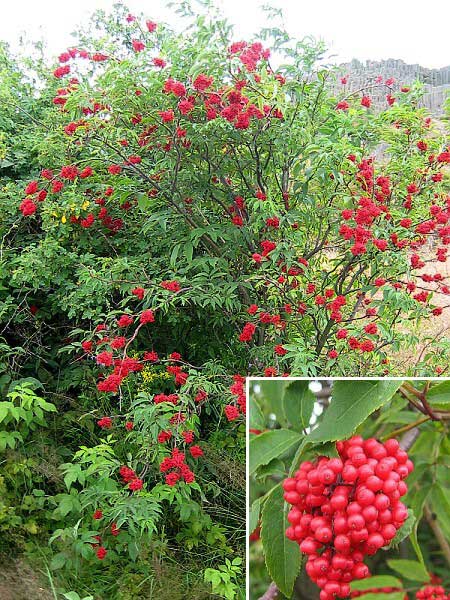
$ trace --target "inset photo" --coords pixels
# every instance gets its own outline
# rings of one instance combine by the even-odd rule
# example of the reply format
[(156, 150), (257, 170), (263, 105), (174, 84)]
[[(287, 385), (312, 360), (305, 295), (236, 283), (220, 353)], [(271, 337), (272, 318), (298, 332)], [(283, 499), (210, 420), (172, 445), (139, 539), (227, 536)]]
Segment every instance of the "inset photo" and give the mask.
[(450, 381), (386, 379), (251, 379), (249, 383), (249, 556), (250, 600), (333, 600), (359, 597), (364, 600), (408, 600), (428, 598), (447, 600), (450, 596)]

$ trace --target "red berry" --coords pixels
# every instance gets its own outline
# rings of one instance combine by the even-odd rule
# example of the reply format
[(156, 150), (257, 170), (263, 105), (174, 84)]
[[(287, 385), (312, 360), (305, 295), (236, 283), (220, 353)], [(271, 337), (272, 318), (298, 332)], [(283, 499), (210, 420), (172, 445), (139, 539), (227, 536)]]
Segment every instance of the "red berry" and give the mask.
[(380, 511), (382, 511), (386, 509), (390, 506), (390, 501), (389, 497), (384, 494), (377, 494), (375, 498), (373, 503), (376, 509)]
[(289, 504), (293, 504), (293, 505), (297, 504), (300, 500), (300, 495), (295, 491), (284, 492), (284, 498)]
[(367, 523), (375, 520), (376, 519), (378, 515), (378, 511), (377, 510), (373, 505), (369, 505), (369, 506), (363, 508), (362, 513), (362, 515)]
[(388, 541), (392, 540), (395, 536), (397, 531), (394, 525), (390, 524), (386, 524), (381, 528), (380, 532), (383, 537), (386, 541)]
[(347, 564), (347, 559), (344, 555), (335, 554), (335, 555), (332, 559), (331, 563), (334, 569), (340, 570), (344, 570), (346, 568)]
[(383, 480), (378, 477), (374, 475), (371, 475), (371, 476), (367, 478), (365, 484), (369, 490), (373, 492), (377, 492), (381, 490), (383, 486)]
[(328, 468), (331, 469), (334, 473), (338, 474), (342, 472), (343, 467), (343, 463), (341, 459), (337, 458), (333, 458), (329, 460), (328, 464)]
[(348, 526), (350, 530), (361, 530), (365, 525), (365, 521), (362, 515), (360, 514), (353, 514), (348, 517), (347, 522)]
[(382, 535), (378, 533), (372, 533), (368, 538), (366, 543), (368, 548), (370, 552), (374, 552), (383, 546), (385, 543), (384, 539)]
[(356, 481), (358, 474), (358, 473), (357, 469), (353, 466), (349, 464), (347, 464), (343, 469), (342, 473), (342, 477), (345, 482), (348, 483), (352, 483)]
[(369, 573), (369, 569), (366, 564), (361, 563), (357, 563), (353, 568), (352, 573), (355, 579), (363, 579), (369, 576), (370, 572)]
[(365, 482), (368, 478), (374, 474), (374, 472), (373, 467), (368, 463), (366, 463), (359, 467), (358, 472), (358, 477), (361, 482)]
[(401, 522), (405, 520), (408, 516), (408, 512), (405, 506), (401, 505), (396, 507), (392, 514), (394, 522)]
[(379, 460), (387, 456), (387, 452), (385, 448), (382, 444), (379, 444), (375, 447), (374, 447), (370, 454), (372, 458)]
[(352, 455), (352, 462), (354, 466), (359, 467), (367, 463), (367, 457), (362, 453), (357, 453)]
[(333, 470), (329, 469), (323, 469), (320, 474), (320, 479), (321, 483), (325, 484), (329, 484), (333, 483), (336, 479), (336, 474)]
[(351, 515), (358, 514), (362, 512), (362, 506), (357, 502), (352, 502), (348, 505), (347, 510), (347, 515)]
[(333, 509), (336, 511), (345, 509), (348, 503), (348, 500), (346, 496), (342, 495), (336, 495), (331, 498), (330, 503)]
[(388, 439), (384, 444), (384, 446), (389, 456), (395, 456), (398, 451), (400, 446), (398, 441), (395, 439)]
[(292, 478), (288, 478), (283, 481), (283, 487), (284, 491), (288, 492), (295, 491), (296, 489), (296, 480)]
[(334, 521), (334, 530), (336, 534), (347, 533), (348, 529), (348, 526), (346, 517), (342, 516), (335, 516)]
[(336, 582), (330, 582), (325, 585), (324, 589), (331, 597), (335, 597), (340, 591), (340, 585)]
[(392, 512), (388, 509), (384, 509), (386, 510), (379, 511), (378, 517), (378, 521), (382, 524), (392, 523), (393, 517)]
[(335, 549), (339, 552), (346, 554), (349, 552), (350, 548), (350, 542), (349, 538), (345, 535), (344, 534), (340, 534), (335, 537), (334, 544)]
[(307, 538), (307, 539), (303, 541), (300, 545), (300, 550), (306, 554), (311, 554), (315, 553), (318, 548), (318, 543), (314, 540), (311, 538)]
[(397, 482), (391, 477), (390, 477), (384, 481), (382, 489), (383, 493), (389, 495), (397, 489)]
[(357, 499), (359, 503), (363, 506), (368, 506), (374, 504), (375, 498), (375, 494), (370, 490), (366, 488), (361, 488), (357, 493)]
[(369, 536), (369, 529), (364, 527), (357, 531), (352, 531), (351, 534), (351, 539), (353, 543), (353, 544), (357, 545), (367, 540)]
[(407, 462), (408, 458), (408, 456), (406, 452), (400, 449), (397, 453), (396, 452), (395, 458), (399, 464), (404, 464)]
[(330, 564), (327, 560), (321, 557), (322, 558), (317, 559), (314, 564), (316, 571), (324, 573), (328, 571)]
[(289, 511), (288, 516), (288, 520), (292, 525), (296, 525), (299, 524), (302, 514), (300, 510), (298, 508), (294, 507)]
[(388, 462), (382, 461), (381, 460), (377, 466), (376, 466), (375, 470), (375, 474), (380, 478), (383, 480), (387, 480), (389, 477), (391, 473), (392, 469)]
[(304, 495), (308, 493), (309, 489), (309, 485), (307, 480), (303, 479), (296, 481), (296, 490), (299, 494)]

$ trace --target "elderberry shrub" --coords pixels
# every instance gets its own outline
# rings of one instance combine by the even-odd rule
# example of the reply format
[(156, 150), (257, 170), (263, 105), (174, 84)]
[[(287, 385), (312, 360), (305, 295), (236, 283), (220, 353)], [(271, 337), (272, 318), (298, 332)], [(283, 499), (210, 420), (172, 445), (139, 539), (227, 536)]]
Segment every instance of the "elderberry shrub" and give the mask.
[(308, 555), (306, 571), (311, 579), (321, 588), (320, 600), (330, 600), (349, 597), (350, 591), (350, 581), (370, 576), (369, 568), (363, 561), (365, 556), (374, 554), (381, 548), (389, 544), (408, 516), (408, 510), (399, 499), (407, 493), (407, 486), (404, 480), (413, 469), (413, 464), (394, 438), (382, 443), (372, 438), (365, 440), (358, 435), (348, 440), (337, 442), (336, 447), (340, 458), (319, 457), (315, 462), (303, 462), (293, 478), (287, 478), (283, 483), (285, 501), (293, 505), (287, 517), (291, 525), (286, 532), (288, 538), (297, 542), (302, 552)]

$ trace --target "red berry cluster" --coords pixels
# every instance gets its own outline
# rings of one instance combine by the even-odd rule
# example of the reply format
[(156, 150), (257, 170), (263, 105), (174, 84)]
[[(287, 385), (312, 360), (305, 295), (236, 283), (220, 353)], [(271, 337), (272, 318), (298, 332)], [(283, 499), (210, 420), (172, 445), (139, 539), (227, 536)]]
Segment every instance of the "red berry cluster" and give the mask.
[(450, 592), (448, 595), (442, 586), (437, 586), (429, 585), (419, 590), (416, 594), (416, 599), (419, 600), (427, 599), (434, 600), (450, 600)]
[(124, 484), (127, 484), (128, 488), (132, 491), (137, 491), (143, 488), (143, 480), (137, 476), (136, 472), (132, 469), (124, 465), (120, 467), (119, 472), (121, 477)]
[[(355, 591), (351, 592), (350, 598), (355, 598), (370, 593), (384, 594), (388, 594), (396, 592), (401, 592), (402, 590), (401, 588), (391, 587), (384, 587), (382, 588), (373, 588), (362, 591)], [(408, 596), (406, 593), (404, 596), (404, 600), (408, 600)]]
[(389, 544), (408, 516), (408, 511), (399, 499), (408, 492), (404, 480), (413, 469), (413, 464), (395, 439), (389, 439), (383, 444), (372, 438), (365, 440), (357, 435), (349, 440), (335, 444), (340, 458), (319, 457), (314, 463), (309, 461), (302, 463), (294, 478), (288, 478), (283, 483), (285, 501), (293, 505), (287, 518), (292, 525), (285, 531), (288, 538), (298, 542), (301, 551), (308, 555), (306, 570), (311, 579), (321, 588), (320, 600), (331, 600), (337, 597), (344, 598), (350, 594), (349, 584), (352, 580), (366, 578), (371, 574), (363, 561), (365, 555), (373, 555), (382, 547)]
[[(95, 549), (96, 555), (99, 560), (103, 560), (106, 556), (108, 551), (103, 544), (102, 536), (97, 534), (93, 536), (97, 542), (90, 545)], [(117, 526), (116, 522), (112, 522), (109, 527), (107, 524), (103, 529), (104, 534), (110, 534), (116, 538), (121, 532), (121, 531)], [(103, 513), (99, 508), (93, 513), (92, 518), (97, 521), (101, 521), (104, 517)]]
[(229, 390), (234, 398), (235, 402), (226, 405), (224, 409), (225, 414), (228, 421), (233, 421), (241, 417), (246, 415), (246, 401), (245, 378), (241, 375), (233, 375), (233, 383), (230, 387)]
[[(175, 447), (172, 451), (171, 456), (164, 458), (160, 465), (160, 472), (165, 474), (166, 484), (173, 486), (182, 478), (186, 483), (193, 483), (195, 480), (195, 476), (188, 466), (185, 462), (185, 454)], [(196, 449), (201, 450), (197, 445)]]

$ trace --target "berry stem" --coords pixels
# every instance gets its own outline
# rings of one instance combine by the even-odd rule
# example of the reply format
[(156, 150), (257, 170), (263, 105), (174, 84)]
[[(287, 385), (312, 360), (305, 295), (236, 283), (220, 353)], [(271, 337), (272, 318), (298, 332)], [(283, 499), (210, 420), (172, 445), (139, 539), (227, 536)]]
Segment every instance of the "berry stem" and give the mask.
[(423, 406), (418, 402), (415, 399), (411, 398), (410, 394), (417, 396), (415, 388), (411, 387), (405, 382), (399, 389), (399, 391), (408, 402), (417, 410), (423, 414), (426, 414)]
[(409, 424), (397, 429), (382, 437), (381, 440), (384, 441), (390, 438), (398, 437), (400, 435), (414, 428), (427, 421), (432, 417), (426, 416), (419, 419), (413, 423)]
[(426, 396), (425, 392), (423, 392), (421, 400), (422, 404), (426, 411), (429, 415), (432, 420), (437, 421), (441, 420), (432, 410), (426, 398)]

